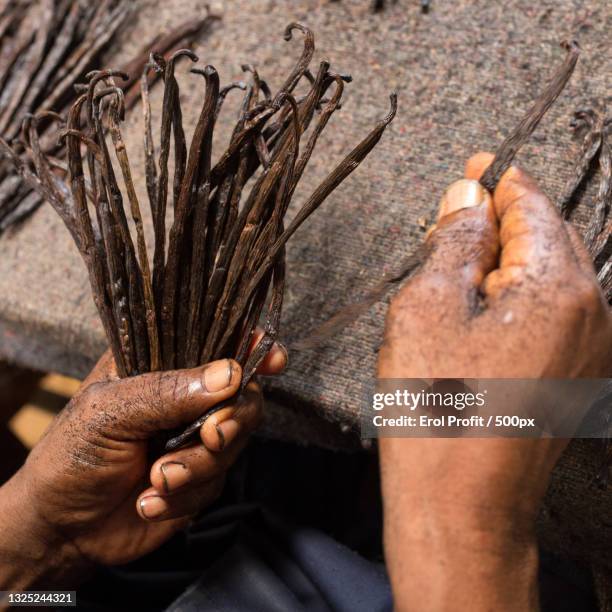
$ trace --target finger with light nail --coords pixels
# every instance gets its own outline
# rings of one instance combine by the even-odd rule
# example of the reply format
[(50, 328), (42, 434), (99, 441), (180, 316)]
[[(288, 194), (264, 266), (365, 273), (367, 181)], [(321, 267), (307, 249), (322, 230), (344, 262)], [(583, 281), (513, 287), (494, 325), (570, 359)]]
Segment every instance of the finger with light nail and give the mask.
[[(200, 442), (166, 454), (157, 460), (150, 469), (151, 486), (141, 493), (137, 501), (137, 510), (142, 518), (149, 521), (167, 520), (192, 515), (216, 499), (223, 487), (226, 473), (245, 446), (249, 437), (261, 422), (263, 413), (263, 400), (259, 384), (252, 382), (229, 405), (211, 415), (200, 428)], [(228, 387), (239, 383), (241, 376), (240, 366), (232, 359), (212, 363), (205, 372), (205, 385), (208, 390)], [(258, 370), (260, 374), (276, 373), (283, 369), (287, 362), (287, 351), (282, 345), (276, 343)], [(252, 341), (253, 348), (263, 335), (258, 331)]]

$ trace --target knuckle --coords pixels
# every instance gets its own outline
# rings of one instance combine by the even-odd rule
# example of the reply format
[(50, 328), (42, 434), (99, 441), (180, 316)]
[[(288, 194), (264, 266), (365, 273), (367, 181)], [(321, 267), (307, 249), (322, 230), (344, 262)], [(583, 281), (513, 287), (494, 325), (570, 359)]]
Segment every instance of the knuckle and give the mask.
[(113, 383), (99, 382), (90, 385), (82, 390), (74, 397), (60, 414), (57, 420), (64, 433), (72, 441), (67, 450), (68, 455), (73, 449), (76, 456), (83, 457), (89, 452), (104, 444), (104, 440), (113, 436), (117, 431), (121, 430), (128, 407), (123, 404), (123, 397), (114, 390)]
[(602, 295), (599, 286), (594, 282), (584, 280), (579, 283), (575, 296), (579, 307), (585, 309), (589, 312), (593, 312), (598, 311), (601, 307), (602, 301), (601, 297)]
[(146, 396), (141, 399), (146, 399), (151, 405), (155, 406), (160, 402), (160, 398), (164, 397), (167, 386), (167, 378), (163, 372), (156, 372), (147, 377), (143, 390), (144, 391), (140, 394)]
[(577, 282), (568, 283), (562, 288), (558, 290), (557, 297), (560, 306), (566, 313), (574, 315), (584, 315), (585, 313), (590, 316), (595, 314), (602, 309), (602, 296), (601, 291), (596, 283), (589, 280), (580, 278)]
[(109, 410), (104, 408), (89, 415), (87, 422), (87, 429), (94, 433), (107, 436), (112, 428), (115, 419)]
[(431, 269), (426, 269), (409, 281), (404, 289), (402, 297), (404, 308), (407, 303), (417, 303), (420, 307), (424, 303), (431, 303), (431, 300), (440, 297), (444, 297), (452, 287), (453, 280), (449, 274)]
[(73, 412), (74, 411), (85, 412), (91, 410), (96, 411), (100, 406), (106, 402), (104, 390), (104, 386), (100, 383), (94, 383), (81, 390), (72, 400), (69, 405), (69, 410)]
[(179, 400), (180, 394), (180, 384), (179, 377), (170, 372), (155, 372), (146, 376), (144, 383), (135, 389), (133, 396), (133, 400), (147, 407), (153, 414), (160, 414), (164, 412), (165, 408), (168, 403), (174, 404)]
[(108, 394), (102, 386), (96, 384), (88, 387), (81, 393), (69, 404), (68, 408), (73, 421), (76, 419), (84, 430), (94, 434), (107, 435), (118, 416), (117, 412), (114, 408), (113, 394)]

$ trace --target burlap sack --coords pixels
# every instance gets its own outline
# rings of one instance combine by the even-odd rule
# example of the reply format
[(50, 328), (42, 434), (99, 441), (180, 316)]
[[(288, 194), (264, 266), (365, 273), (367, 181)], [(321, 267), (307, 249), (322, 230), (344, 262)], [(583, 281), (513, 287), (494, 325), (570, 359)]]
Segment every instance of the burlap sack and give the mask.
[[(571, 172), (578, 147), (567, 127), (572, 111), (607, 96), (612, 78), (610, 47), (612, 4), (601, 2), (509, 0), (505, 2), (432, 0), (430, 14), (422, 14), (417, 0), (400, 0), (381, 14), (371, 15), (368, 0), (233, 0), (220, 7), (225, 17), (196, 49), (202, 63), (215, 64), (224, 83), (241, 77), (240, 63), (254, 61), (271, 84), (277, 87), (301, 49), (299, 38), (287, 44), (281, 36), (287, 22), (298, 19), (316, 30), (317, 57), (329, 56), (337, 70), (354, 75), (342, 110), (334, 116), (293, 205), (297, 205), (328, 170), (388, 109), (388, 92), (398, 89), (401, 111), (369, 159), (324, 205), (295, 238), (288, 251), (289, 279), (283, 330), (289, 344), (342, 305), (358, 297), (422, 238), (418, 218), (430, 215), (446, 185), (462, 175), (464, 160), (478, 150), (493, 150), (529, 104), (563, 56), (558, 41), (576, 36), (584, 52), (570, 85), (519, 158), (555, 200)], [(47, 365), (51, 355), (57, 369), (83, 374), (106, 345), (89, 293), (84, 266), (53, 210), (41, 210), (16, 237), (1, 239), (0, 277), (5, 288), (1, 314), (4, 353), (24, 363)], [(266, 426), (271, 435), (338, 448), (354, 445), (354, 439), (341, 431), (354, 427), (364, 406), (364, 385), (373, 376), (376, 346), (380, 342), (384, 308), (381, 303), (322, 349), (292, 353), (287, 373), (269, 384), (269, 396), (275, 403)], [(600, 491), (593, 483), (601, 454), (597, 442), (575, 441), (556, 469), (540, 524), (545, 546), (610, 569), (612, 490)], [(152, 30), (176, 24), (205, 9), (195, 0), (168, 0), (143, 3), (134, 28), (121, 39), (125, 54), (136, 52)], [(193, 125), (202, 100), (203, 80), (181, 77), (186, 125)], [(142, 168), (140, 112), (133, 112), (128, 119), (128, 145), (133, 166)], [(586, 192), (575, 222), (583, 228), (594, 191), (592, 185)], [(160, 104), (160, 89), (156, 87), (152, 103)]]

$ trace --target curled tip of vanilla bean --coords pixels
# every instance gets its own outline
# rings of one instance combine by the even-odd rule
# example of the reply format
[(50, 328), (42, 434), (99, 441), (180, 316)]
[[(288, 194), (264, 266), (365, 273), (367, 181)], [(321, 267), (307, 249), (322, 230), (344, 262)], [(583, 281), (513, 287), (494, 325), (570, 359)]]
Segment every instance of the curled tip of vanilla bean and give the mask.
[(213, 76), (218, 74), (216, 69), (212, 65), (208, 65), (203, 69), (195, 68), (191, 68), (190, 71), (191, 73), (200, 75), (208, 79)]
[(199, 58), (192, 50), (185, 48), (183, 49), (178, 49), (172, 54), (168, 60), (168, 63), (176, 63), (176, 61), (182, 57), (187, 57), (193, 62), (199, 62)]
[(85, 76), (86, 79), (91, 82), (95, 79), (97, 83), (97, 81), (105, 78), (114, 77), (118, 77), (125, 81), (129, 80), (130, 76), (126, 73), (120, 70), (110, 69), (105, 70), (95, 70), (88, 72)]
[(390, 100), (391, 108), (388, 114), (382, 121), (387, 126), (395, 117), (397, 112), (398, 106), (398, 95), (396, 91), (393, 91), (390, 95)]
[(305, 37), (304, 43), (306, 48), (314, 47), (314, 34), (312, 30), (306, 26), (298, 22), (290, 22), (286, 27), (283, 36), (286, 42), (292, 40), (292, 34), (294, 30), (300, 31)]

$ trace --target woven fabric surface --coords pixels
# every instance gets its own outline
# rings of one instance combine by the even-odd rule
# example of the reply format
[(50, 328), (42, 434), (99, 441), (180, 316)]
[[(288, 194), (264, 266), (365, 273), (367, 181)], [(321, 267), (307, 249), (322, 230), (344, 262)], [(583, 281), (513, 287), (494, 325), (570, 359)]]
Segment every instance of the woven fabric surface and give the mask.
[[(288, 291), (281, 332), (288, 345), (344, 305), (359, 297), (422, 239), (419, 218), (430, 218), (446, 185), (460, 177), (467, 157), (478, 150), (493, 150), (521, 116), (563, 56), (559, 41), (576, 37), (584, 51), (573, 79), (517, 160), (535, 176), (553, 200), (557, 198), (572, 170), (579, 147), (568, 126), (572, 111), (607, 98), (612, 78), (610, 43), (612, 5), (604, 2), (563, 0), (453, 1), (432, 0), (430, 13), (424, 15), (417, 0), (400, 0), (381, 14), (371, 15), (369, 0), (234, 0), (220, 5), (223, 18), (195, 47), (201, 62), (215, 65), (224, 83), (241, 78), (240, 63), (254, 62), (273, 87), (278, 86), (301, 51), (299, 35), (291, 42), (282, 41), (284, 25), (297, 19), (316, 31), (317, 58), (328, 57), (336, 70), (353, 74), (342, 110), (333, 116), (292, 205), (293, 211), (332, 167), (388, 109), (388, 92), (399, 91), (399, 114), (371, 155), (295, 236), (288, 250)], [(0, 343), (3, 356), (28, 365), (84, 374), (107, 345), (90, 294), (85, 268), (65, 229), (50, 207), (43, 207), (22, 227), (0, 238)], [(268, 392), (278, 405), (266, 426), (270, 434), (300, 441), (342, 446), (340, 430), (356, 425), (375, 366), (376, 348), (380, 341), (385, 308), (381, 303), (322, 348), (291, 353), (288, 372), (268, 384)], [(608, 519), (612, 495), (592, 486), (600, 450), (593, 442), (573, 443), (555, 474), (542, 523), (542, 535), (550, 546), (587, 559), (595, 553), (603, 565), (612, 537)], [(125, 32), (108, 63), (122, 54), (129, 58), (153, 32), (177, 24), (205, 10), (197, 0), (144, 1), (133, 26)], [(133, 111), (127, 118), (126, 140), (142, 202), (145, 198), (141, 113)], [(193, 126), (203, 100), (203, 80), (188, 74), (187, 64), (177, 68), (186, 126)], [(228, 102), (217, 131), (216, 152), (225, 142), (238, 105), (238, 96)], [(579, 228), (584, 228), (595, 191), (594, 182), (584, 192), (575, 219)], [(161, 87), (155, 87), (151, 98), (155, 109), (161, 105)], [(313, 415), (322, 415), (329, 423), (322, 427)]]

